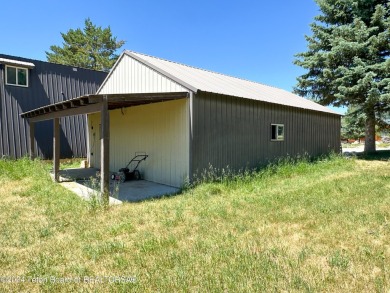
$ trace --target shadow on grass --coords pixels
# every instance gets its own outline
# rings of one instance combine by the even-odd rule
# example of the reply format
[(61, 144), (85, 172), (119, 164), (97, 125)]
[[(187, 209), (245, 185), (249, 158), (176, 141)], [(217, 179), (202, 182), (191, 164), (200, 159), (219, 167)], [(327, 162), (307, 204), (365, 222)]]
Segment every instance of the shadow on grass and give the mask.
[(364, 160), (372, 161), (376, 160), (381, 161), (390, 161), (390, 150), (379, 150), (374, 153), (370, 154), (367, 154), (361, 153), (357, 155), (358, 158)]

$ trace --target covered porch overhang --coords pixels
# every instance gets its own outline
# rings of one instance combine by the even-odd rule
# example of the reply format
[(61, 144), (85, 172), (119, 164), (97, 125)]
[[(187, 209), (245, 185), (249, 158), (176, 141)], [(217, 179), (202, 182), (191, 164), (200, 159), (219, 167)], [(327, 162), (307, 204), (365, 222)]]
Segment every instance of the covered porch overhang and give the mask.
[(21, 114), (22, 118), (29, 119), (30, 135), (29, 146), (30, 158), (35, 158), (36, 154), (34, 141), (35, 139), (35, 123), (47, 120), (53, 120), (54, 131), (53, 134), (53, 167), (54, 177), (57, 182), (59, 181), (60, 149), (60, 118), (62, 117), (100, 112), (101, 121), (101, 136), (100, 140), (101, 150), (101, 192), (103, 201), (108, 204), (109, 196), (109, 164), (110, 160), (109, 155), (110, 127), (109, 111), (115, 109), (135, 106), (172, 100), (186, 98), (190, 96), (188, 92), (167, 92), (163, 93), (142, 93), (120, 94), (98, 94), (81, 96), (73, 99), (41, 107)]

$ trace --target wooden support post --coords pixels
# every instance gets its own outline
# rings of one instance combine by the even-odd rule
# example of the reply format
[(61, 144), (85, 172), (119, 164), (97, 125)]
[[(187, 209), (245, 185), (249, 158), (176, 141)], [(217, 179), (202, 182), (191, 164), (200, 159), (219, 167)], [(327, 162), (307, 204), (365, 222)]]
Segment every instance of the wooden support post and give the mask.
[(54, 118), (54, 124), (53, 145), (53, 166), (54, 178), (57, 183), (59, 181), (59, 177), (60, 157), (60, 127), (59, 118)]
[(103, 204), (108, 205), (109, 203), (109, 146), (110, 134), (109, 130), (110, 126), (109, 127), (110, 121), (109, 116), (107, 96), (104, 96), (101, 105), (101, 191)]
[(36, 155), (35, 154), (35, 123), (31, 121), (29, 121), (30, 135), (30, 140), (29, 144), (30, 152), (30, 159), (32, 160), (34, 159)]

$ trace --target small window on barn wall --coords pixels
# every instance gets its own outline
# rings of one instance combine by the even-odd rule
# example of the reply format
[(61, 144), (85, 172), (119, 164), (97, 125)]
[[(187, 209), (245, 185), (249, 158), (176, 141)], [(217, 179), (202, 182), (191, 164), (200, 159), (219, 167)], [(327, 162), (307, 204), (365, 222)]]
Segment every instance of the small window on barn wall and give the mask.
[(271, 140), (276, 141), (283, 141), (284, 139), (284, 125), (282, 124), (271, 124)]
[(9, 66), (7, 65), (5, 70), (6, 74), (5, 73), (6, 83), (8, 85), (12, 85), (17, 86), (28, 87), (28, 69), (26, 68)]

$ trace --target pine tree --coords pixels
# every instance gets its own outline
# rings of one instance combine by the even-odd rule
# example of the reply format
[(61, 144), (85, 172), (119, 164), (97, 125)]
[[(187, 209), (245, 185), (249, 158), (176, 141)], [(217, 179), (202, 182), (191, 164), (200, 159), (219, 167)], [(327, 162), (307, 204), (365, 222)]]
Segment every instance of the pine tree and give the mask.
[(117, 37), (113, 37), (110, 27), (102, 29), (93, 24), (91, 20), (88, 17), (85, 21), (85, 28), (82, 30), (79, 28), (75, 30), (71, 29), (66, 33), (60, 33), (64, 41), (62, 47), (54, 45), (50, 47), (51, 52), (46, 52), (47, 61), (54, 63), (76, 66), (96, 70), (109, 71), (119, 56), (115, 53), (125, 42), (121, 40), (117, 41)]
[(382, 114), (390, 111), (390, 9), (389, 0), (316, 0), (322, 13), (315, 17), (315, 22), (311, 24), (312, 36), (306, 36), (308, 51), (296, 55), (295, 63), (308, 71), (298, 78), (298, 83), (294, 91), (299, 94), (310, 98), (324, 105), (343, 106), (359, 108), (364, 115), (365, 129), (365, 152), (375, 152), (375, 126)]
[(346, 138), (359, 139), (365, 136), (365, 117), (363, 113), (359, 108), (354, 107), (350, 106), (352, 107), (349, 107), (345, 115), (342, 119), (342, 130), (341, 132), (343, 137)]

